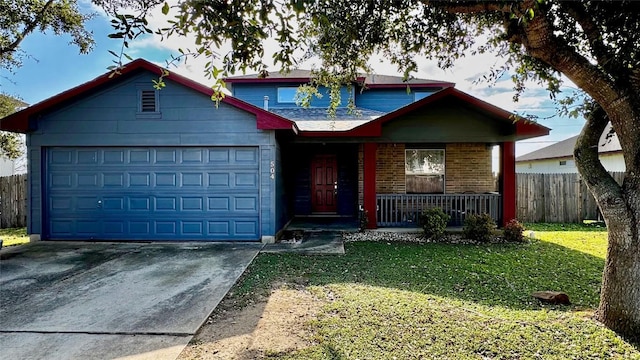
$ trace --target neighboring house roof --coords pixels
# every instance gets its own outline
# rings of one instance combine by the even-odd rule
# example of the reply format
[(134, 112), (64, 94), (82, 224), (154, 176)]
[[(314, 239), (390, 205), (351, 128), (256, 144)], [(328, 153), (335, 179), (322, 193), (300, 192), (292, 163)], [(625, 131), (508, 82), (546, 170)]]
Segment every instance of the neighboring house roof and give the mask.
[[(521, 156), (516, 158), (516, 162), (520, 162), (542, 160), (564, 158), (569, 157), (573, 157), (573, 153), (577, 139), (579, 135), (576, 135), (551, 145)], [(600, 154), (605, 153), (621, 152), (621, 148), (618, 137), (615, 133), (609, 139), (607, 136), (611, 129), (611, 123), (605, 129), (600, 137), (598, 151)]]
[[(370, 74), (360, 74), (357, 81), (363, 83), (369, 88), (386, 88), (405, 87), (408, 85), (418, 87), (436, 87), (445, 88), (455, 86), (455, 83), (430, 79), (426, 79), (412, 78), (405, 81), (403, 77), (397, 76)], [(253, 74), (228, 77), (223, 80), (227, 83), (255, 83), (260, 82), (264, 83), (275, 82), (286, 82), (305, 83), (310, 81), (313, 73), (309, 70), (294, 69), (287, 73), (279, 72), (269, 72), (266, 77), (262, 77), (258, 74)]]
[(336, 109), (335, 117), (330, 117), (327, 112), (327, 108), (301, 108), (272, 108), (271, 111), (286, 118), (294, 121), (300, 131), (344, 131), (352, 129), (384, 115), (384, 112), (361, 108), (356, 108), (352, 111), (346, 108), (340, 108)]
[[(106, 73), (92, 80), (47, 99), (4, 118), (0, 120), (0, 129), (8, 131), (25, 133), (31, 131), (29, 119), (33, 116), (67, 104), (90, 93), (104, 88), (107, 84), (118, 81), (128, 74), (132, 74), (145, 69), (160, 76), (163, 72), (164, 68), (142, 59), (137, 59), (120, 68), (120, 74)], [(261, 129), (291, 129), (296, 132), (298, 130), (294, 122), (278, 115), (228, 95), (221, 101), (256, 115), (257, 127)], [(169, 72), (166, 78), (208, 96), (212, 96), (214, 92), (210, 87), (206, 86), (173, 72)]]

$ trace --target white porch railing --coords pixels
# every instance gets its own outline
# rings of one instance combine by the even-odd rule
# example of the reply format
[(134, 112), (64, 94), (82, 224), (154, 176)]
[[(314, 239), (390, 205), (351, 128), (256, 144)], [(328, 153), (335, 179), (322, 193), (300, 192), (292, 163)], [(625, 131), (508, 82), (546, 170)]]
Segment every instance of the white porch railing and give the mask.
[(462, 226), (465, 218), (468, 214), (479, 214), (488, 213), (498, 224), (501, 218), (501, 194), (488, 194), (377, 194), (377, 227), (419, 226), (419, 214), (423, 211), (430, 208), (440, 208), (452, 217), (449, 226)]

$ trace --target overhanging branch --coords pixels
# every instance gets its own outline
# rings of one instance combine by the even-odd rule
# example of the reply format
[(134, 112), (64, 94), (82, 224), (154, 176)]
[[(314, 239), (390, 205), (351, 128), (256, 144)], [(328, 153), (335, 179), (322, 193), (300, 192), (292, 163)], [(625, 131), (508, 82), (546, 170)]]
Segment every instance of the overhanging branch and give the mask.
[(618, 69), (621, 67), (611, 64), (615, 57), (603, 41), (603, 35), (600, 28), (593, 19), (587, 12), (582, 2), (561, 2), (560, 6), (566, 9), (567, 13), (579, 24), (582, 29), (591, 48), (593, 54), (599, 65), (608, 68), (614, 67)]
[(16, 39), (10, 44), (6, 47), (0, 48), (0, 56), (5, 54), (14, 52), (18, 47), (25, 37), (35, 30), (35, 28), (39, 26), (46, 13), (51, 6), (55, 0), (49, 0), (42, 8), (31, 22), (25, 24), (25, 27), (21, 33), (17, 35)]

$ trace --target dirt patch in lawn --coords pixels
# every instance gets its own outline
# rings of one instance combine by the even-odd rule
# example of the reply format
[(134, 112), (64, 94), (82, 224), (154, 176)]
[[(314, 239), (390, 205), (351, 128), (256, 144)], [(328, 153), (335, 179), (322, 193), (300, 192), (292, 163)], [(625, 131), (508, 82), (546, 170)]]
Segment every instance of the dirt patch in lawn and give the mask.
[(310, 346), (310, 333), (307, 325), (308, 321), (315, 318), (323, 302), (304, 289), (281, 289), (273, 290), (267, 300), (257, 302), (240, 309), (229, 309), (220, 311), (211, 317), (181, 354), (178, 360), (199, 359), (237, 359), (241, 360), (260, 359), (268, 355), (289, 353)]

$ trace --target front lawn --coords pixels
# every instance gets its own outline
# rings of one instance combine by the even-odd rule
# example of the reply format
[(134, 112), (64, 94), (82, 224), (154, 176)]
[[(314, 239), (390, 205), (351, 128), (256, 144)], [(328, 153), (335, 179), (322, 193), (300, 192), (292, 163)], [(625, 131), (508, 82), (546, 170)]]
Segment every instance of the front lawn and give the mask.
[[(523, 244), (468, 245), (377, 243), (364, 242), (346, 243), (346, 256), (304, 256), (289, 254), (260, 254), (220, 308), (226, 312), (224, 304), (248, 305), (260, 295), (268, 296), (272, 286), (286, 286), (296, 289), (305, 288), (322, 300), (323, 305), (316, 317), (304, 326), (311, 334), (311, 345), (302, 349), (266, 354), (266, 358), (301, 359), (524, 359), (532, 358), (563, 359), (640, 358), (640, 351), (591, 319), (592, 313), (597, 305), (607, 232), (551, 231), (534, 230), (537, 240)], [(569, 306), (543, 305), (529, 295), (536, 290), (558, 290), (568, 293), (573, 303)]]
[(20, 245), (25, 244), (29, 242), (29, 238), (26, 233), (26, 228), (8, 228), (4, 229), (0, 229), (0, 237), (3, 241), (3, 247), (7, 246)]

